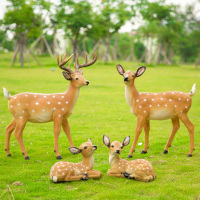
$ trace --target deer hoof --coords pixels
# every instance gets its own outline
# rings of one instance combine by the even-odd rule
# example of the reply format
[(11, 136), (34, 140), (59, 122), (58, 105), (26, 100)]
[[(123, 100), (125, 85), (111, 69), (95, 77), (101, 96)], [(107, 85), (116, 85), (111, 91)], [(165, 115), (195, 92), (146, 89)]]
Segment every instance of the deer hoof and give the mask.
[(169, 151), (165, 150), (164, 149), (163, 154), (168, 154), (168, 152)]
[(26, 155), (25, 160), (30, 160), (30, 158), (31, 157), (27, 156)]
[(148, 152), (146, 151), (141, 151), (141, 154), (146, 154)]
[(187, 157), (192, 157), (192, 155), (190, 154), (188, 154)]
[(127, 158), (132, 158), (132, 156), (130, 155), (128, 155)]
[(11, 154), (6, 155), (9, 157), (11, 157)]
[(126, 173), (121, 173), (125, 176), (123, 177), (129, 178), (130, 174), (129, 174), (125, 172)]
[(63, 159), (62, 156), (57, 156), (56, 159)]

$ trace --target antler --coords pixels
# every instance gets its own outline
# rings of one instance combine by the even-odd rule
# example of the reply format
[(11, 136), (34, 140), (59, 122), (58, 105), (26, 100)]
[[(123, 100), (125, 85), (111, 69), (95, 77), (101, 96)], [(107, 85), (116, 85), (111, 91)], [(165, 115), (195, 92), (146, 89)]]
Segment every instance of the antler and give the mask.
[(73, 54), (68, 58), (66, 60), (66, 55), (65, 53), (63, 60), (62, 59), (62, 54), (61, 57), (61, 64), (60, 62), (58, 54), (57, 56), (57, 60), (59, 67), (65, 71), (69, 72), (70, 74), (75, 73), (71, 70), (70, 66), (70, 64), (68, 68), (64, 66), (73, 56)]
[(93, 60), (89, 63), (88, 64), (87, 58), (87, 54), (86, 52), (85, 59), (85, 63), (81, 65), (79, 64), (78, 57), (78, 53), (76, 59), (76, 63), (74, 63), (74, 68), (75, 66), (76, 71), (80, 68), (89, 66), (95, 63), (97, 59), (97, 55), (95, 52), (93, 55)]

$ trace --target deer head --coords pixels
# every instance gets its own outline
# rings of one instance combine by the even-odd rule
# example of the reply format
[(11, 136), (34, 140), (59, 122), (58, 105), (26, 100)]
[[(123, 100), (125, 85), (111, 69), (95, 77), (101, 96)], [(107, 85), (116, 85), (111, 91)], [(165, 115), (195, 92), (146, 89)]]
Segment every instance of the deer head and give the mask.
[(66, 59), (66, 55), (65, 53), (63, 60), (61, 55), (61, 61), (60, 63), (59, 56), (57, 56), (57, 61), (60, 68), (64, 70), (63, 73), (62, 71), (64, 77), (68, 80), (72, 82), (75, 87), (80, 87), (85, 86), (89, 84), (89, 80), (88, 82), (83, 76), (83, 69), (79, 70), (80, 68), (87, 67), (95, 63), (97, 59), (97, 56), (95, 52), (93, 55), (93, 60), (89, 63), (88, 64), (87, 57), (87, 52), (85, 58), (85, 63), (81, 65), (79, 63), (78, 58), (78, 53), (77, 55), (75, 64), (74, 62), (75, 71), (72, 71), (70, 65), (67, 67), (63, 66), (73, 57), (73, 53), (69, 58)]
[(125, 85), (132, 85), (134, 82), (135, 78), (139, 77), (145, 72), (146, 68), (145, 66), (142, 66), (138, 68), (135, 72), (133, 72), (130, 70), (126, 72), (123, 67), (119, 64), (116, 65), (118, 73), (124, 77), (124, 81)]

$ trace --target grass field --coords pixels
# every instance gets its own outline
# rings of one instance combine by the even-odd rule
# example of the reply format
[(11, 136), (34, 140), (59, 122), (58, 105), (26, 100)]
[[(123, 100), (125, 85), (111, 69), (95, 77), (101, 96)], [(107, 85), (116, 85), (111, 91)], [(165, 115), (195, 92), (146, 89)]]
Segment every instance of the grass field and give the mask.
[[(142, 146), (137, 145), (132, 159), (144, 158), (152, 163), (157, 177), (155, 181), (148, 183), (140, 182), (123, 178), (107, 177), (106, 172), (110, 167), (108, 161), (108, 148), (103, 144), (102, 139), (104, 133), (110, 137), (111, 141), (115, 140), (122, 141), (127, 134), (131, 136), (131, 144), (123, 149), (121, 157), (126, 158), (128, 154), (134, 138), (134, 132), (137, 118), (131, 113), (128, 105), (125, 100), (123, 79), (118, 73), (116, 69), (116, 63), (111, 63), (103, 66), (100, 61), (93, 66), (84, 69), (84, 77), (91, 82), (88, 87), (81, 88), (79, 98), (74, 109), (74, 114), (69, 118), (69, 122), (74, 143), (77, 147), (84, 142), (90, 137), (94, 143), (98, 148), (94, 155), (95, 159), (94, 169), (102, 171), (102, 177), (98, 180), (93, 180), (61, 183), (56, 185), (50, 181), (49, 174), (50, 169), (57, 160), (53, 151), (54, 144), (53, 127), (53, 123), (36, 124), (34, 123), (27, 123), (23, 136), (25, 146), (30, 157), (30, 160), (24, 160), (19, 146), (13, 134), (11, 135), (10, 148), (12, 157), (7, 157), (4, 151), (5, 133), (5, 128), (11, 122), (12, 117), (8, 109), (8, 104), (1, 91), (0, 94), (0, 195), (1, 196), (9, 184), (15, 199), (131, 199), (164, 199), (179, 199), (183, 200), (194, 199), (200, 199), (200, 103), (200, 70), (195, 70), (193, 66), (170, 66), (148, 67), (145, 73), (136, 80), (136, 86), (139, 91), (143, 92), (147, 91), (151, 92), (176, 91), (189, 92), (193, 84), (196, 83), (197, 87), (196, 93), (193, 97), (193, 103), (188, 115), (190, 119), (195, 125), (195, 150), (191, 158), (186, 157), (189, 151), (190, 144), (189, 139), (189, 134), (185, 126), (181, 122), (181, 127), (177, 133), (167, 155), (162, 154), (170, 134), (172, 126), (170, 120), (162, 121), (151, 121), (150, 142), (150, 147), (147, 154), (140, 154), (144, 144), (144, 132), (141, 133), (138, 143), (142, 143)], [(65, 92), (68, 87), (69, 82), (64, 79), (56, 63), (56, 58), (41, 57), (39, 58), (43, 66), (38, 68), (35, 62), (31, 62), (31, 68), (25, 67), (21, 69), (17, 63), (13, 68), (8, 68), (12, 54), (0, 54), (0, 88), (5, 87), (12, 95), (23, 92), (52, 93), (56, 93)], [(59, 139), (59, 149), (63, 159), (72, 162), (78, 162), (82, 160), (81, 155), (73, 155), (68, 151), (69, 144), (66, 136), (62, 130)], [(119, 62), (127, 69), (136, 70), (137, 64)], [(17, 181), (21, 181), (22, 185), (12, 185)], [(1, 198), (6, 200), (6, 194)], [(52, 66), (57, 70), (51, 71)]]

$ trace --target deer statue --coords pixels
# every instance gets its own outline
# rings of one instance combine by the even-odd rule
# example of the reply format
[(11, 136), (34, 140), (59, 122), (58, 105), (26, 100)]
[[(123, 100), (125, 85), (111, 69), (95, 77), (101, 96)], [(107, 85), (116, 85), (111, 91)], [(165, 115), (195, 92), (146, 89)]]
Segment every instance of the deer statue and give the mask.
[(177, 91), (166, 92), (154, 93), (150, 93), (146, 92), (142, 93), (138, 92), (135, 86), (135, 79), (140, 76), (145, 72), (146, 68), (145, 66), (142, 66), (137, 69), (136, 72), (128, 71), (126, 72), (123, 67), (119, 64), (116, 65), (117, 69), (120, 75), (122, 75), (124, 79), (125, 89), (125, 94), (126, 100), (130, 107), (131, 112), (137, 116), (137, 124), (135, 132), (135, 136), (130, 152), (128, 156), (130, 158), (135, 150), (136, 145), (140, 134), (143, 128), (145, 133), (145, 141), (144, 148), (141, 153), (147, 153), (147, 149), (149, 148), (149, 140), (150, 120), (162, 120), (171, 119), (173, 127), (170, 137), (167, 143), (163, 153), (166, 154), (168, 153), (168, 149), (171, 145), (174, 137), (180, 126), (180, 119), (187, 128), (189, 132), (190, 138), (190, 150), (187, 156), (191, 158), (194, 147), (194, 126), (188, 118), (187, 114), (191, 106), (192, 100), (191, 96), (195, 95), (196, 84), (193, 85), (192, 89), (189, 93), (185, 93)]
[(156, 175), (152, 166), (151, 163), (146, 160), (142, 159), (132, 160), (134, 161), (128, 161), (124, 159), (122, 159), (118, 156), (121, 154), (123, 147), (128, 145), (130, 141), (130, 136), (125, 137), (125, 138), (122, 143), (115, 141), (110, 144), (110, 140), (108, 136), (104, 134), (103, 138), (103, 142), (109, 149), (110, 150), (109, 155), (109, 163), (111, 167), (112, 168), (108, 170), (107, 175), (110, 176), (121, 177), (125, 177), (130, 179), (134, 179), (140, 181), (146, 182), (153, 181), (156, 177)]
[(60, 133), (61, 125), (68, 138), (70, 146), (74, 146), (71, 136), (69, 123), (68, 122), (68, 117), (73, 113), (73, 109), (75, 105), (79, 95), (79, 91), (81, 87), (89, 84), (89, 82), (83, 77), (83, 73), (81, 68), (89, 66), (95, 63), (97, 59), (97, 55), (95, 53), (93, 56), (93, 60), (88, 63), (87, 58), (87, 53), (86, 55), (84, 64), (80, 65), (78, 61), (78, 54), (76, 58), (76, 63), (74, 63), (75, 71), (72, 71), (70, 67), (63, 66), (73, 57), (73, 53), (69, 58), (66, 59), (66, 53), (63, 60), (61, 55), (61, 63), (58, 56), (57, 57), (58, 64), (61, 69), (65, 71), (62, 72), (65, 78), (70, 81), (68, 89), (65, 93), (44, 94), (34, 93), (22, 93), (12, 96), (9, 93), (4, 87), (3, 90), (5, 98), (9, 100), (8, 105), (10, 111), (13, 116), (11, 123), (6, 127), (6, 132), (5, 149), (7, 156), (11, 156), (9, 147), (10, 137), (14, 129), (14, 134), (20, 146), (22, 153), (26, 160), (30, 159), (23, 143), (22, 132), (26, 125), (27, 121), (37, 123), (42, 123), (54, 121), (54, 150), (57, 159), (62, 159), (58, 149), (58, 138)]
[(50, 171), (50, 177), (53, 183), (54, 182), (70, 181), (83, 180), (88, 180), (88, 178), (100, 178), (103, 172), (99, 171), (93, 170), (94, 161), (93, 154), (94, 152), (97, 148), (97, 146), (93, 145), (91, 139), (88, 139), (88, 141), (82, 144), (81, 144), (79, 148), (75, 147), (71, 147), (67, 148), (69, 149), (71, 153), (76, 154), (81, 153), (83, 158), (82, 162), (77, 163), (73, 163), (65, 161), (58, 162), (53, 165)]

